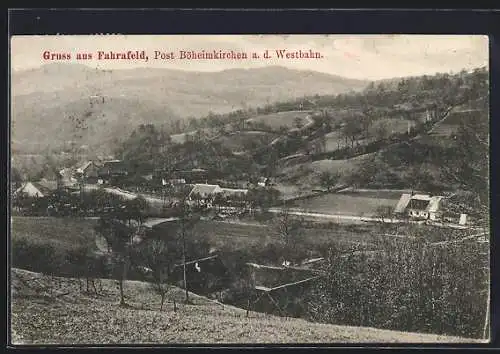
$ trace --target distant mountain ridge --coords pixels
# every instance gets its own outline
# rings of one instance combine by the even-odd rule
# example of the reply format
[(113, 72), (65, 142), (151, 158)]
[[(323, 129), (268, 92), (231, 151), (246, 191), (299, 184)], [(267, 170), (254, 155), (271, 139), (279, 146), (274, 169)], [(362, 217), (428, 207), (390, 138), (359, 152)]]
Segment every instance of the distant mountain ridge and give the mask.
[[(18, 151), (34, 152), (47, 146), (54, 147), (72, 141), (91, 146), (106, 144), (123, 134), (127, 134), (141, 123), (167, 123), (175, 119), (206, 116), (209, 112), (224, 113), (242, 108), (262, 106), (269, 103), (315, 94), (336, 94), (365, 88), (369, 81), (345, 78), (318, 72), (297, 70), (276, 66), (253, 69), (232, 69), (216, 72), (195, 72), (157, 68), (141, 68), (114, 70), (95, 69), (82, 64), (53, 63), (34, 69), (13, 72), (11, 76), (12, 110), (12, 138)], [(88, 128), (81, 134), (75, 131), (72, 119), (83, 119)]]

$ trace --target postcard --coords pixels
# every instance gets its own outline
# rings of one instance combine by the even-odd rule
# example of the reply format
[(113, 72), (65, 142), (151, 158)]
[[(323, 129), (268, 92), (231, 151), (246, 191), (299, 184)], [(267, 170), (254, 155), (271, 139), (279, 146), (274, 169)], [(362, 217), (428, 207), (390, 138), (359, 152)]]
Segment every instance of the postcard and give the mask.
[(11, 36), (10, 198), (11, 202), (10, 335), (13, 345), (221, 345), (228, 344), (485, 343), (490, 341), (489, 118), (489, 69), (488, 36), (477, 35), (45, 35)]

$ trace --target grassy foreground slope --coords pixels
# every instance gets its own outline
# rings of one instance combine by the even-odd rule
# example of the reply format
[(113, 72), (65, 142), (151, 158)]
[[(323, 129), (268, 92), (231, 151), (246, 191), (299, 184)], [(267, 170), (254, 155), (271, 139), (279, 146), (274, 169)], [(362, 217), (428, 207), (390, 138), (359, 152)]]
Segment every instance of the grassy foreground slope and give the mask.
[(102, 280), (103, 289), (99, 296), (80, 293), (76, 279), (50, 277), (14, 268), (11, 273), (12, 283), (12, 304), (11, 327), (13, 344), (87, 344), (208, 343), (345, 343), (368, 342), (388, 343), (393, 342), (411, 343), (432, 342), (448, 343), (455, 342), (474, 342), (471, 339), (363, 328), (312, 323), (298, 319), (288, 319), (252, 312), (247, 319), (245, 310), (217, 303), (193, 294), (193, 305), (178, 304), (177, 312), (173, 312), (173, 299), (183, 300), (183, 289), (172, 288), (163, 312), (159, 311), (159, 298), (150, 291), (146, 282), (127, 281), (125, 285), (129, 309), (117, 306), (118, 292), (116, 281)]

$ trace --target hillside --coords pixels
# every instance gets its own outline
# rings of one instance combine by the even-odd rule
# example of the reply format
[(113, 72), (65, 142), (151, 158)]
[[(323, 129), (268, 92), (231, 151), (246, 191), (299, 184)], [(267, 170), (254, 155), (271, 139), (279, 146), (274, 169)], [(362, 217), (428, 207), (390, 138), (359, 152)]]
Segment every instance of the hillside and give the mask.
[[(232, 343), (415, 343), (463, 343), (480, 342), (472, 339), (354, 327), (320, 324), (292, 318), (284, 318), (252, 312), (246, 317), (245, 310), (221, 304), (205, 298), (191, 294), (193, 305), (182, 305), (183, 289), (172, 288), (169, 294), (168, 302), (161, 313), (159, 309), (159, 298), (150, 291), (146, 282), (127, 281), (125, 286), (129, 308), (117, 306), (118, 292), (115, 282), (111, 280), (102, 280), (102, 290), (99, 296), (84, 294), (78, 290), (78, 281), (74, 279), (51, 277), (19, 269), (12, 269), (12, 302), (11, 331), (13, 344), (145, 344), (149, 343), (164, 344), (197, 343), (215, 344)], [(178, 309), (174, 313), (172, 301), (175, 297)]]
[[(81, 145), (106, 147), (114, 137), (123, 137), (141, 123), (170, 124), (174, 119), (206, 116), (209, 112), (224, 113), (243, 108), (261, 106), (266, 103), (291, 99), (312, 94), (336, 94), (364, 88), (368, 82), (349, 79), (311, 71), (292, 70), (281, 67), (270, 67), (259, 69), (239, 69), (216, 72), (193, 72), (165, 69), (141, 68), (125, 70), (100, 70), (77, 64), (63, 64), (57, 63), (26, 71), (12, 73), (12, 137), (14, 149), (23, 152), (34, 152), (47, 146), (60, 147), (63, 142), (72, 140)], [(80, 138), (70, 117), (85, 121), (83, 125), (88, 127)]]

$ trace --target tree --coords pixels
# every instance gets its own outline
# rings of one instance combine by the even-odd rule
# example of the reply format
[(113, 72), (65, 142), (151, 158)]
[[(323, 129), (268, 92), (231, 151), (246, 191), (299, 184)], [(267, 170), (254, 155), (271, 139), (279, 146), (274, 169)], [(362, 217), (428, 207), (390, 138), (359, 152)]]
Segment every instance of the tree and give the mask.
[(10, 181), (14, 186), (15, 189), (19, 188), (21, 185), (23, 181), (23, 180), (22, 176), (20, 172), (17, 168), (13, 167), (11, 170), (11, 177)]
[(342, 131), (343, 136), (351, 141), (351, 148), (354, 148), (354, 144), (359, 138), (363, 130), (359, 117), (352, 115), (346, 119), (343, 126)]
[(101, 216), (95, 228), (96, 232), (104, 237), (108, 245), (108, 249), (111, 251), (111, 255), (114, 266), (115, 275), (118, 279), (120, 291), (120, 306), (126, 306), (124, 294), (123, 284), (127, 277), (127, 273), (130, 266), (130, 249), (132, 246), (132, 237), (134, 234), (135, 229), (122, 222), (123, 218), (118, 216), (116, 214), (111, 216)]
[(122, 212), (119, 214), (126, 220), (127, 220), (129, 225), (131, 225), (131, 221), (135, 220), (139, 225), (142, 224), (147, 215), (149, 208), (149, 204), (143, 196), (139, 196), (133, 199), (125, 201), (122, 208)]
[(162, 311), (166, 297), (171, 288), (169, 283), (172, 272), (174, 268), (174, 260), (169, 251), (167, 243), (163, 240), (159, 238), (153, 238), (140, 248), (139, 253), (139, 257), (142, 264), (146, 267), (145, 274), (147, 279), (152, 281), (151, 286), (154, 292), (160, 296), (160, 311)]
[(303, 219), (291, 215), (289, 208), (285, 207), (280, 211), (275, 221), (276, 229), (280, 235), (281, 241), (285, 247), (285, 254), (287, 259), (293, 259), (296, 255), (296, 247), (298, 243), (300, 235), (302, 224), (303, 226)]
[(263, 211), (267, 210), (268, 208), (277, 203), (279, 199), (281, 194), (279, 190), (272, 188), (267, 187), (265, 188), (254, 188), (249, 190), (246, 195), (245, 199), (252, 209), (259, 208)]
[(323, 171), (319, 177), (320, 185), (325, 188), (329, 191), (337, 184), (340, 178), (340, 173), (336, 172), (333, 172)]
[(90, 285), (97, 296), (100, 289), (96, 288), (96, 283), (101, 286), (100, 278), (105, 278), (108, 274), (106, 255), (97, 254), (95, 253), (91, 244), (87, 244), (68, 251), (67, 258), (68, 263), (75, 267), (77, 276), (79, 280), (80, 291), (82, 291), (82, 285), (79, 279), (84, 278), (86, 281), (86, 292), (90, 294)]
[(467, 119), (462, 121), (458, 131), (454, 137), (456, 143), (445, 157), (447, 161), (441, 165), (441, 176), (445, 180), (461, 189), (473, 192), (477, 197), (484, 214), (489, 214), (488, 199), (489, 201), (489, 130), (487, 112), (480, 112), (479, 113), (470, 115)]
[[(466, 242), (428, 242), (434, 237), (443, 237), (442, 233), (449, 233), (449, 230), (425, 227), (421, 225), (409, 225), (406, 231), (415, 238), (393, 238), (373, 239), (377, 244), (379, 252), (352, 252), (346, 253), (332, 246), (326, 258), (325, 267), (325, 277), (318, 281), (308, 299), (311, 304), (311, 320), (358, 326), (367, 326), (416, 332), (427, 332), (478, 338), (482, 336), (487, 297), (485, 282), (488, 277), (488, 253), (483, 250), (489, 246), (470, 239)], [(466, 237), (469, 231), (453, 230), (461, 234), (454, 237)]]
[(382, 141), (386, 140), (389, 136), (390, 135), (388, 122), (384, 120), (382, 120), (377, 122), (372, 126), (372, 136), (374, 136), (376, 141)]

